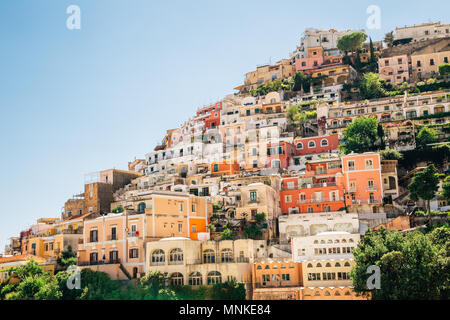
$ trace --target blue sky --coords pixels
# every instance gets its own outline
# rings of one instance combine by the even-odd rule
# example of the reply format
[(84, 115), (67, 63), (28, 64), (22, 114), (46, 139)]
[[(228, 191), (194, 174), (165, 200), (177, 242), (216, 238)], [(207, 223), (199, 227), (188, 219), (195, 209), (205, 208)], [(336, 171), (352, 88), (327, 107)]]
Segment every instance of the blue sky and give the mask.
[[(371, 4), (381, 7), (381, 30), (367, 31), (375, 41), (396, 27), (432, 21), (445, 22), (450, 8), (449, 2), (430, 0), (414, 4), (410, 1), (284, 1), (219, 1), (69, 0), (9, 0), (0, 2), (0, 131), (0, 198), (1, 202), (0, 253), (10, 236), (16, 235), (40, 217), (58, 217), (66, 199), (83, 190), (84, 174), (108, 168), (126, 169), (127, 162), (148, 152), (164, 137), (165, 130), (179, 126), (200, 106), (217, 101), (242, 82), (245, 74), (257, 65), (287, 57), (295, 48), (304, 29), (308, 27), (346, 29), (365, 28), (367, 18), (366, 9)], [(81, 8), (81, 30), (67, 30), (66, 25), (66, 8), (73, 3)]]

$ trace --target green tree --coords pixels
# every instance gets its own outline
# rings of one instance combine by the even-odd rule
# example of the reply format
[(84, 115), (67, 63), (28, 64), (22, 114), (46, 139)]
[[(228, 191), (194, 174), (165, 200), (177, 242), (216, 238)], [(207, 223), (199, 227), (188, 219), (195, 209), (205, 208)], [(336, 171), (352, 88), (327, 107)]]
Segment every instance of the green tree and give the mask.
[(337, 48), (346, 54), (350, 52), (355, 52), (362, 47), (363, 43), (366, 41), (367, 37), (366, 33), (360, 32), (356, 32), (349, 34), (345, 35), (338, 39), (337, 46)]
[(423, 148), (424, 148), (429, 144), (435, 143), (438, 139), (437, 140), (438, 133), (436, 130), (428, 128), (429, 127), (425, 126), (419, 132), (416, 137), (417, 146)]
[(393, 149), (387, 149), (380, 151), (381, 160), (398, 160), (402, 159), (402, 154), (399, 152)]
[(450, 64), (448, 63), (442, 63), (444, 64), (440, 64), (438, 67), (439, 74), (442, 76), (445, 76), (450, 75)]
[(383, 87), (383, 81), (378, 73), (369, 72), (364, 74), (362, 80), (360, 81), (358, 86), (360, 90), (361, 96), (365, 99), (371, 99), (383, 97), (387, 94)]
[(443, 192), (442, 190), (441, 196), (445, 198), (449, 203), (450, 201), (450, 176), (447, 176), (444, 180), (444, 181), (442, 185)]
[(430, 205), (430, 201), (434, 198), (439, 187), (439, 181), (440, 183), (439, 174), (435, 168), (432, 164), (423, 170), (415, 173), (413, 177), (412, 182), (409, 184), (408, 189), (410, 192), (410, 200), (417, 201), (422, 198), (426, 203), (430, 226), (432, 226), (431, 214)]
[(384, 41), (388, 47), (392, 47), (393, 45), (394, 40), (394, 36), (393, 31), (386, 33), (384, 39)]
[(244, 226), (244, 232), (247, 238), (250, 239), (255, 239), (262, 236), (262, 232), (261, 227), (256, 224), (252, 223), (252, 224)]
[(116, 207), (112, 210), (112, 213), (122, 213), (124, 210), (123, 206), (120, 205)]
[(69, 245), (66, 250), (64, 250), (61, 254), (61, 256), (57, 258), (57, 264), (62, 267), (66, 269), (67, 269), (68, 266), (77, 264), (77, 257), (76, 252), (74, 252), (72, 251), (72, 247)]
[(220, 239), (223, 240), (232, 240), (234, 239), (234, 235), (232, 230), (227, 227), (222, 231)]
[[(406, 234), (381, 228), (375, 231), (369, 230), (361, 239), (357, 247), (353, 252), (355, 264), (350, 274), (352, 279), (355, 292), (365, 296), (370, 296), (375, 300), (448, 299), (450, 261), (445, 248), (450, 242), (449, 233), (439, 232), (440, 243), (435, 242), (433, 236), (418, 231)], [(369, 276), (366, 272), (370, 265), (380, 266), (381, 274), (381, 288), (376, 290), (369, 290), (365, 284)]]
[(339, 148), (346, 154), (353, 152), (358, 153), (362, 153), (376, 150), (378, 145), (380, 145), (383, 137), (379, 136), (378, 124), (378, 120), (373, 117), (359, 117), (352, 123), (343, 131), (343, 135), (342, 142)]
[(212, 299), (217, 300), (245, 300), (246, 296), (245, 287), (243, 283), (238, 283), (233, 279), (232, 281), (228, 281), (223, 283), (215, 284), (213, 285), (212, 294)]

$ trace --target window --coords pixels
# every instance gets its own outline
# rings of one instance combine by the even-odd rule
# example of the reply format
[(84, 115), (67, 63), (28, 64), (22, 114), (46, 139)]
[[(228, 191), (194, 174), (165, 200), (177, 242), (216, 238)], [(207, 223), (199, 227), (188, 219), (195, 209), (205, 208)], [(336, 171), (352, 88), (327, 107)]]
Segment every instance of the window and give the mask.
[(202, 277), (201, 273), (198, 272), (194, 272), (189, 275), (189, 285), (195, 286), (199, 286), (202, 285)]
[(152, 265), (163, 265), (165, 261), (165, 254), (163, 250), (159, 249), (152, 253), (152, 260), (151, 258)]
[(137, 248), (133, 248), (129, 250), (129, 256), (131, 259), (135, 259), (138, 258), (138, 250)]
[(213, 272), (209, 272), (207, 276), (207, 283), (208, 285), (221, 283), (222, 282), (221, 273), (216, 271), (211, 271)]
[(286, 195), (285, 198), (285, 202), (288, 203), (292, 202), (292, 196), (290, 195)]
[(183, 229), (183, 224), (182, 223), (178, 223), (178, 232), (181, 233), (182, 233)]
[(434, 64), (434, 59), (430, 59), (430, 65), (434, 65), (435, 63)]
[(214, 250), (208, 249), (203, 252), (203, 262), (206, 263), (215, 263), (215, 254)]
[(255, 191), (251, 191), (250, 194), (250, 201), (252, 202), (256, 202), (257, 200), (257, 192)]
[(308, 148), (315, 148), (316, 146), (315, 142), (313, 141), (309, 141), (308, 146)]
[(300, 141), (298, 144), (297, 142), (296, 148), (299, 149), (303, 149), (303, 145)]
[(272, 281), (276, 282), (280, 281), (280, 275), (278, 274), (272, 274)]
[(322, 141), (321, 139), (321, 145), (322, 147), (327, 146), (328, 146), (328, 140), (327, 139), (323, 139)]
[(82, 209), (79, 209), (78, 211), (78, 215), (82, 215)]
[(98, 262), (98, 254), (97, 252), (93, 252), (91, 253), (90, 254), (90, 263), (93, 264)]
[(98, 242), (98, 232), (95, 228), (95, 230), (91, 230), (90, 233), (90, 241), (88, 242)]
[(180, 286), (184, 285), (184, 278), (182, 274), (180, 273), (173, 273), (170, 277), (170, 281), (172, 285), (176, 286)]
[(355, 169), (355, 162), (353, 161), (349, 161), (347, 162), (348, 166), (348, 170), (350, 171), (354, 171)]
[(373, 169), (373, 161), (370, 159), (369, 159), (365, 161), (365, 165), (366, 169)]
[(308, 207), (307, 210), (308, 213), (313, 213), (314, 211), (313, 207)]
[(192, 233), (197, 233), (197, 230), (196, 225), (192, 225)]
[(233, 258), (232, 250), (230, 249), (223, 249), (221, 253), (221, 261), (224, 262), (232, 262)]
[(192, 211), (193, 213), (196, 212), (196, 208), (195, 204), (192, 204)]
[(183, 262), (183, 252), (181, 249), (177, 248), (172, 250), (171, 249), (169, 256), (169, 264), (182, 264)]
[(138, 213), (144, 213), (144, 212), (146, 208), (146, 204), (143, 202), (142, 202), (138, 204)]
[(112, 228), (111, 226), (111, 240), (117, 240), (117, 229), (114, 225)]
[(282, 274), (282, 281), (290, 281), (290, 274)]

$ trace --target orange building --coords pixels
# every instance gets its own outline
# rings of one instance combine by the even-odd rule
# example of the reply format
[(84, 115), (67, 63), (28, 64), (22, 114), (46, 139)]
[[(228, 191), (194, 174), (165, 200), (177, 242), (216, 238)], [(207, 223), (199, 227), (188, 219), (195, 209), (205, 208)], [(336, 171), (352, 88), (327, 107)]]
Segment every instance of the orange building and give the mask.
[(236, 174), (240, 172), (240, 167), (238, 163), (234, 162), (234, 163), (226, 161), (222, 161), (220, 162), (212, 162), (210, 165), (210, 170), (212, 175), (214, 176), (227, 175), (231, 175)]

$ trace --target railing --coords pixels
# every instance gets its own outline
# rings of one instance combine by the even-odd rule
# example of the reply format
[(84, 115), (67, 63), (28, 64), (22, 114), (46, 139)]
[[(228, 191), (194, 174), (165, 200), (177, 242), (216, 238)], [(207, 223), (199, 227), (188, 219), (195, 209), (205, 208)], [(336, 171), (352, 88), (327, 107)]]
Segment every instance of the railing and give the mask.
[(315, 203), (332, 202), (337, 202), (344, 201), (344, 198), (342, 197), (340, 198), (328, 198), (316, 199), (312, 199), (298, 200), (297, 203), (300, 204)]
[(108, 235), (107, 237), (107, 241), (113, 241), (118, 240), (118, 239), (117, 235)]
[(369, 191), (377, 191), (377, 187), (375, 186), (369, 186), (369, 188), (368, 186), (366, 190)]
[(90, 266), (101, 265), (120, 264), (122, 260), (118, 259), (110, 259), (108, 260), (89, 261), (82, 261), (77, 263), (78, 266)]
[(293, 283), (290, 281), (270, 281), (266, 282), (260, 282), (254, 283), (254, 287), (257, 288), (273, 288), (292, 287), (296, 287), (300, 285), (298, 284)]
[(133, 232), (128, 232), (127, 235), (129, 237), (138, 237), (139, 235), (139, 231), (131, 231)]

